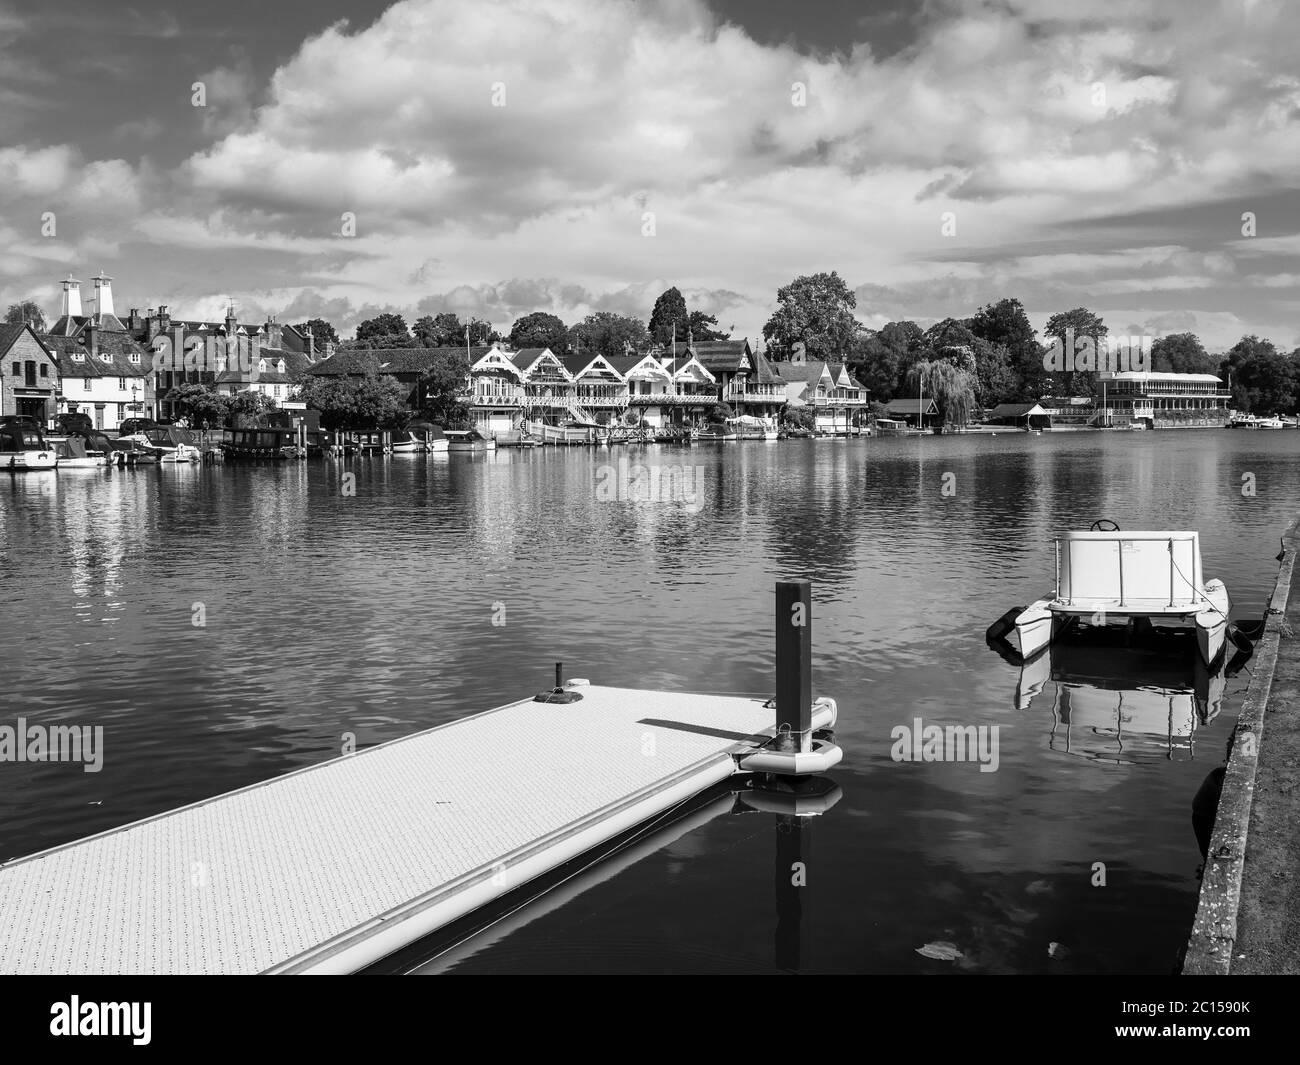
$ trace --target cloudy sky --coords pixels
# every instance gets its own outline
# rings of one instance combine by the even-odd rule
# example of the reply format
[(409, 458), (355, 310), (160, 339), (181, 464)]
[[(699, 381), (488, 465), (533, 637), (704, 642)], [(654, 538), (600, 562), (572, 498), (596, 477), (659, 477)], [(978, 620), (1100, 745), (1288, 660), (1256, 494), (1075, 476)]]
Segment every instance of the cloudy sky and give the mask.
[[(1003, 0), (987, 3), (820, 0), (378, 0), (109, 5), (81, 0), (0, 0), (0, 306), (30, 296), (56, 314), (60, 278), (111, 274), (118, 311), (167, 303), (177, 317), (217, 317), (231, 296), (245, 318), (327, 316), (345, 335), (376, 310), (471, 313), (502, 328), (530, 310), (548, 310), (571, 322), (602, 308), (647, 317), (657, 294), (672, 284), (738, 334), (758, 338), (779, 287), (801, 273), (836, 269), (857, 291), (859, 317), (871, 327), (904, 316), (925, 324), (1009, 295), (1021, 298), (1038, 328), (1051, 313), (1086, 304), (1119, 333), (1196, 331), (1213, 351), (1255, 332), (1289, 349), (1300, 344), (1300, 66), (1300, 6), (1277, 0)], [(42, 235), (42, 217), (53, 212), (55, 235)], [(1254, 215), (1255, 236), (1243, 235), (1243, 213)]]

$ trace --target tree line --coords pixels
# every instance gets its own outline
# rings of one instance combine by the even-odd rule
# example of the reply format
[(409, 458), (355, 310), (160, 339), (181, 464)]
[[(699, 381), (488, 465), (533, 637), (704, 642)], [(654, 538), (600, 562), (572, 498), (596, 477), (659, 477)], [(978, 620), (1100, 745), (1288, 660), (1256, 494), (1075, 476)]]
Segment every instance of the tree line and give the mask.
[[(925, 329), (908, 319), (870, 330), (857, 317), (857, 295), (836, 271), (799, 276), (778, 290), (775, 309), (762, 329), (767, 356), (780, 361), (802, 351), (808, 358), (844, 362), (878, 402), (915, 394), (920, 387), (936, 397), (946, 420), (963, 420), (966, 412), (1004, 402), (1032, 402), (1048, 396), (1089, 396), (1097, 386), (1095, 370), (1051, 371), (1045, 359), (1053, 339), (1090, 337), (1100, 348), (1110, 331), (1098, 314), (1082, 306), (1051, 315), (1040, 340), (1019, 300), (1010, 297), (982, 306), (967, 318), (946, 318)], [(504, 337), (489, 322), (445, 312), (419, 317), (410, 327), (402, 315), (386, 311), (359, 323), (353, 339), (340, 341), (335, 327), (325, 319), (313, 318), (294, 326), (301, 333), (312, 332), (319, 347), (331, 341), (343, 350), (474, 347), (504, 340), (511, 349), (548, 348), (558, 354), (587, 353), (615, 356), (681, 343), (728, 339), (730, 332), (719, 329), (716, 316), (689, 309), (681, 290), (672, 286), (657, 298), (648, 319), (599, 310), (570, 325), (550, 312), (536, 311), (519, 317)], [(1151, 367), (1154, 371), (1216, 374), (1231, 387), (1231, 407), (1244, 412), (1293, 413), (1300, 407), (1300, 347), (1287, 353), (1260, 336), (1244, 336), (1221, 356), (1208, 353), (1195, 333), (1185, 332), (1158, 337), (1150, 346)], [(38, 332), (46, 328), (44, 316), (33, 301), (10, 305), (5, 322), (30, 322)], [(449, 365), (433, 372), (440, 381), (455, 369)]]

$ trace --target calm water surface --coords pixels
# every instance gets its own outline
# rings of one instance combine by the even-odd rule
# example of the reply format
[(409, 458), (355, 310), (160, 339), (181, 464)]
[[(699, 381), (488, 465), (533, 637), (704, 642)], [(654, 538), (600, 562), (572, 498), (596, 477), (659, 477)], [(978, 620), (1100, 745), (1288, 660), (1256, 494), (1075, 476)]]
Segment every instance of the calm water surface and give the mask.
[[(1025, 711), (1014, 701), (1021, 672), (987, 649), (983, 631), (1001, 613), (1050, 589), (1053, 533), (1107, 516), (1126, 529), (1199, 529), (1207, 576), (1227, 582), (1237, 618), (1259, 617), (1277, 573), (1278, 536), (1300, 503), (1300, 433), (1210, 431), (818, 441), (378, 458), (293, 464), (0, 476), (0, 719), (105, 725), (105, 768), (96, 774), (68, 764), (0, 765), (0, 859), (26, 854), (336, 756), (345, 731), (366, 747), (522, 697), (549, 684), (554, 659), (597, 684), (770, 695), (773, 665), (772, 584), (783, 577), (813, 580), (815, 691), (838, 699), (841, 801), (804, 831), (809, 870), (798, 915), (777, 914), (780, 832), (773, 813), (736, 814), (728, 795), (425, 968), (442, 971), (604, 971), (1075, 972), (1171, 972), (1192, 922), (1200, 860), (1189, 804), (1206, 773), (1219, 764), (1248, 674), (1227, 680), (1223, 712), (1177, 743), (1129, 724), (1117, 736), (1078, 720), (1063, 743), (1060, 682), (1050, 682)], [(890, 729), (920, 718), (927, 723), (1000, 726), (1000, 766), (892, 762)], [(619, 461), (703, 466), (704, 506), (598, 500), (599, 467)], [(944, 963), (915, 953), (933, 941), (952, 942), (964, 957)], [(341, 473), (356, 473), (356, 496), (340, 493)], [(1256, 495), (1242, 496), (1242, 474), (1255, 474)], [(1093, 886), (1095, 862), (1106, 863), (1106, 886)]]

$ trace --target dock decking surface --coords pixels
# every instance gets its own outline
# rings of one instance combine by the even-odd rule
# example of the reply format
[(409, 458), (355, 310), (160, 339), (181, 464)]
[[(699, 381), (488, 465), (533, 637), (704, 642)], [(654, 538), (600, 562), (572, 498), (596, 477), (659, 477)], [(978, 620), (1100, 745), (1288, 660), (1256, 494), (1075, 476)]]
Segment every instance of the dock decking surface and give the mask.
[(250, 973), (299, 970), (333, 943), (354, 942), (406, 913), (415, 901), (497, 877), (503, 892), (522, 883), (511, 877), (512, 863), (616, 809), (699, 777), (725, 778), (735, 769), (731, 751), (772, 724), (773, 712), (756, 699), (654, 692), (587, 686), (574, 704), (514, 703), (0, 866), (0, 973)]

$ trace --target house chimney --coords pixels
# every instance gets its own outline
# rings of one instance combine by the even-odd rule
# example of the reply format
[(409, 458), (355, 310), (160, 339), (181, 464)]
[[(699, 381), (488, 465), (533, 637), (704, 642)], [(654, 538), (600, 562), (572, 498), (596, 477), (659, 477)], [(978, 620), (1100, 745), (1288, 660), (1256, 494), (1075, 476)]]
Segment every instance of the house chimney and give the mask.
[(280, 350), (282, 346), (282, 328), (281, 324), (277, 323), (274, 315), (269, 315), (265, 327), (266, 336), (265, 345), (269, 348), (276, 350)]
[(226, 334), (228, 338), (234, 338), (237, 328), (237, 321), (233, 301), (228, 304), (228, 308), (225, 320)]
[(305, 335), (307, 347), (307, 356), (310, 362), (315, 362), (315, 344), (313, 332), (309, 328)]
[(93, 318), (87, 323), (86, 330), (86, 346), (92, 358), (97, 358), (99, 353), (98, 342), (98, 328)]
[(80, 282), (69, 276), (62, 284), (63, 293), (62, 298), (61, 317), (82, 317), (82, 311), (79, 287)]
[(115, 317), (112, 295), (111, 284), (112, 279), (103, 275), (102, 269), (99, 275), (93, 278), (96, 292), (96, 306), (98, 320), (103, 321), (106, 316)]

